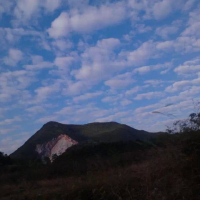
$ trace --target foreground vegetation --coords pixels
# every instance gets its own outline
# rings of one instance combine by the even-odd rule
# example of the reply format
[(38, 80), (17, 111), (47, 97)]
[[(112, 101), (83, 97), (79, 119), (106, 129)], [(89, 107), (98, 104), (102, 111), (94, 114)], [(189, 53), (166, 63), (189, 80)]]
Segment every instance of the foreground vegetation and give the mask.
[(44, 165), (37, 161), (12, 161), (7, 158), (7, 162), (2, 162), (0, 169), (0, 200), (36, 200), (60, 200), (64, 199), (77, 200), (111, 200), (115, 199), (120, 200), (200, 200), (200, 131), (197, 129), (186, 129), (180, 133), (174, 134), (162, 134), (147, 142), (138, 141), (134, 142), (121, 142), (109, 144), (90, 144), (72, 149), (56, 159), (53, 164)]

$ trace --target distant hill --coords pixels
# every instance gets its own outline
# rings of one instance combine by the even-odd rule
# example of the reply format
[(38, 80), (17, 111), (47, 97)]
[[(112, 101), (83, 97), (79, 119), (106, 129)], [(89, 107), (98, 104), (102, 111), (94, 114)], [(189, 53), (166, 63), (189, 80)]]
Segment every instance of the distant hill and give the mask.
[(130, 141), (141, 140), (147, 140), (157, 134), (155, 134), (140, 130), (135, 129), (126, 125), (114, 122), (98, 123), (91, 123), (83, 125), (67, 125), (56, 122), (48, 122), (38, 131), (23, 145), (13, 153), (10, 155), (12, 158), (29, 159), (35, 159), (39, 157), (41, 158), (48, 157), (52, 159), (53, 154), (59, 155), (63, 153), (68, 148), (73, 145), (83, 143), (87, 141), (104, 142)]

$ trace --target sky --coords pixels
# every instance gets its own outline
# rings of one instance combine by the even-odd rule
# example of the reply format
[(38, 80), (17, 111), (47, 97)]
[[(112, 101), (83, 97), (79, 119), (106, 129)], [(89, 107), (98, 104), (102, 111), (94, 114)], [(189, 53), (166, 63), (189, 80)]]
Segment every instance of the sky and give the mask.
[(137, 129), (141, 129), (153, 132), (158, 131), (163, 131), (176, 120), (185, 118), (196, 109), (195, 105), (200, 96), (200, 0), (194, 0), (103, 0), (99, 1), (95, 0), (0, 0), (0, 133), (0, 150), (9, 154), (19, 147), (48, 121), (56, 121), (67, 124), (83, 124), (93, 122), (99, 122), (116, 121), (120, 123), (127, 124)]

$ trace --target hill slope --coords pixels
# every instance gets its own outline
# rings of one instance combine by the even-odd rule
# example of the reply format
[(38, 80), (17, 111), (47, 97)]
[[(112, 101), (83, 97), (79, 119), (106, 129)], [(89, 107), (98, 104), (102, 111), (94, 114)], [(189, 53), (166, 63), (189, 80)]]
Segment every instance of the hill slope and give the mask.
[[(145, 140), (150, 138), (154, 136), (154, 134), (143, 131), (137, 130), (126, 125), (120, 124), (115, 122), (97, 123), (93, 123), (82, 125), (67, 125), (56, 122), (48, 122), (38, 131), (23, 145), (13, 153), (10, 155), (12, 158), (33, 159), (38, 158), (39, 154), (44, 157), (46, 156), (52, 158), (52, 154), (51, 150), (56, 144), (60, 143), (60, 145), (69, 147), (70, 146), (87, 141), (112, 142), (133, 140), (131, 141), (140, 140)], [(62, 148), (62, 150), (56, 149), (52, 152), (57, 152), (57, 155), (62, 153), (68, 148)], [(68, 135), (67, 140), (65, 135)]]
[(200, 181), (200, 131), (195, 132), (190, 132), (174, 134), (162, 134), (148, 141), (134, 141), (111, 143), (101, 143), (95, 146), (93, 142), (87, 142), (91, 145), (83, 146), (86, 144), (74, 146), (68, 150), (51, 164), (43, 165), (37, 162), (22, 162), (13, 160), (9, 163), (0, 164), (0, 199), (5, 200), (23, 200), (21, 199), (31, 200), (35, 199), (42, 200), (56, 200), (54, 199), (64, 200), (68, 199), (73, 200), (111, 200), (115, 199), (132, 200), (181, 200), (185, 199), (190, 200), (200, 200), (200, 195), (199, 191)]

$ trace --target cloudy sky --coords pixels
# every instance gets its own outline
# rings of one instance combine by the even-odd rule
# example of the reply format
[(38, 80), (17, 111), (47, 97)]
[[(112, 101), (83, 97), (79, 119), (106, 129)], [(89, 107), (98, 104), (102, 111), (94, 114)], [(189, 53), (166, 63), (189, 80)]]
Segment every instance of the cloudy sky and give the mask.
[[(136, 128), (151, 131), (165, 130), (166, 126), (175, 120), (184, 118), (195, 109), (194, 102), (198, 101), (200, 92), (200, 0), (103, 0), (99, 1), (93, 0), (0, 0), (0, 132), (0, 150), (9, 153), (16, 149), (45, 123), (49, 121), (57, 121), (63, 123), (82, 124), (97, 121), (115, 121), (128, 124)], [(155, 114), (162, 111), (165, 115)]]

